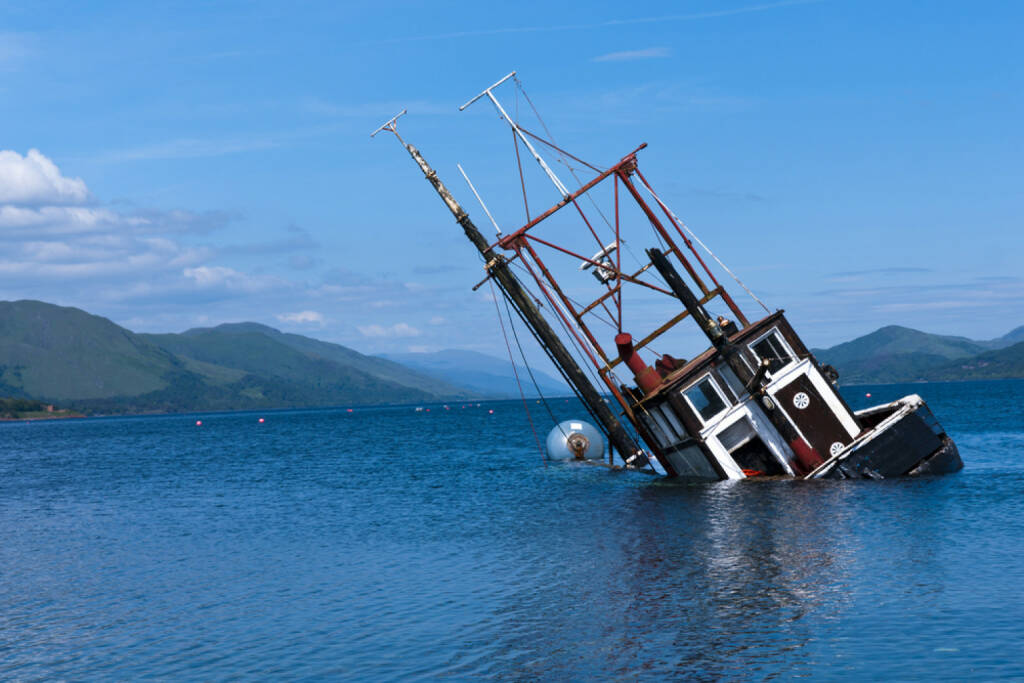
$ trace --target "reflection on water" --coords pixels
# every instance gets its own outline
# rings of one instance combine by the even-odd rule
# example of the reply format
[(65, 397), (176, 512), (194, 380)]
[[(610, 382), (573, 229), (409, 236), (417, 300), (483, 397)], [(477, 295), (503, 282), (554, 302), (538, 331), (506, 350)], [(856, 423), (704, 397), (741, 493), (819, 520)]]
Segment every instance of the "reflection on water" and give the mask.
[[(1008, 389), (940, 385), (926, 397), (960, 443), (967, 469), (951, 477), (905, 481), (682, 484), (565, 463), (543, 468), (519, 405), (418, 414), (410, 409), (273, 413), (259, 426), (254, 415), (207, 415), (200, 430), (191, 416), (0, 425), (0, 678), (352, 678), (664, 679), (742, 680), (802, 676), (821, 678), (983, 678), (1024, 676), (1021, 648), (1024, 601), (1015, 587), (1024, 576), (1017, 544), (1022, 535), (1024, 417), (992, 420), (991, 397)], [(871, 388), (876, 396), (900, 388)]]

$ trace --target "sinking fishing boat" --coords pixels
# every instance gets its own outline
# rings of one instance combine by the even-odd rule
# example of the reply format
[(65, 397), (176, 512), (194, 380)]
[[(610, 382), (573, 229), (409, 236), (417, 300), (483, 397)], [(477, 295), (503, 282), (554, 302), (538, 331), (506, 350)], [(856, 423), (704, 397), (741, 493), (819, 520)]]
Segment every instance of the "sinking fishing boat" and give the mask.
[[(521, 88), (514, 71), (462, 106), (487, 98), (514, 133), (517, 160), (522, 146), (562, 197), (546, 210), (513, 231), (504, 234), (467, 176), (467, 183), (498, 233), (493, 242), (486, 239), (419, 151), (397, 134), (398, 115), (373, 132), (389, 131), (402, 143), (482, 256), (487, 281), (494, 282), (594, 418), (608, 442), (608, 464), (615, 467), (657, 471), (673, 477), (713, 480), (777, 477), (809, 479), (883, 478), (951, 473), (963, 468), (957, 448), (920, 396), (915, 394), (865, 410), (853, 411), (836, 388), (838, 372), (818, 362), (779, 309), (751, 322), (737, 305), (695, 247), (696, 242), (729, 276), (733, 274), (659, 197), (639, 169), (638, 156), (643, 144), (607, 168), (592, 165), (558, 147), (552, 140), (530, 132), (509, 115), (493, 91), (510, 79)], [(685, 319), (691, 321), (711, 346), (688, 360), (670, 354)], [(589, 424), (570, 421), (558, 426), (560, 442), (583, 458), (594, 438)], [(537, 151), (538, 144), (558, 156), (579, 184), (570, 190)], [(667, 320), (651, 320), (651, 310), (666, 311)], [(585, 170), (591, 177), (580, 181), (575, 172)], [(764, 305), (736, 278), (757, 303)], [(645, 248), (639, 257), (633, 244)]]

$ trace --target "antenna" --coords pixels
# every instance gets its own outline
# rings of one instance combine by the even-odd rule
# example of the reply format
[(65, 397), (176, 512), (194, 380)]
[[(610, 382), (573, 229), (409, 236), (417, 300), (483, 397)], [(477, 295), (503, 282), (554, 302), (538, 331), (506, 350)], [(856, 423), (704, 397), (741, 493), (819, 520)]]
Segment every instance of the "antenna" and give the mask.
[(376, 129), (370, 136), (372, 138), (381, 131), (386, 130), (393, 133), (397, 136), (397, 119), (407, 113), (407, 109), (403, 109), (402, 111), (385, 123)]
[(474, 194), (486, 214), (492, 223), (499, 238), (502, 234), (502, 231), (498, 225), (471, 181), (466, 173), (460, 164), (457, 164), (458, 169), (463, 176), (471, 190)]
[(517, 72), (513, 71), (471, 99), (458, 109), (462, 111), (482, 97), (487, 96), (498, 111), (500, 115), (512, 128), (526, 146), (565, 200), (569, 200), (570, 192), (539, 154), (522, 131), (516, 122), (511, 119), (500, 103), (493, 94), (492, 90), (515, 76)]

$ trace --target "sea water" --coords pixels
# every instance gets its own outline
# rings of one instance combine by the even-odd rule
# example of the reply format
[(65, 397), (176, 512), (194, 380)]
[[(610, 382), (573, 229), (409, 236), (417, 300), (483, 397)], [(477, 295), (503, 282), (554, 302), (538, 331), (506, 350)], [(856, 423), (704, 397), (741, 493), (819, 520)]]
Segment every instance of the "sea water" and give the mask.
[[(0, 679), (361, 679), (659, 680), (670, 677), (715, 680), (808, 677), (816, 679), (985, 679), (1024, 676), (1024, 381), (844, 387), (854, 408), (920, 392), (960, 447), (966, 469), (956, 475), (908, 480), (686, 484), (574, 464), (544, 464), (522, 403), (327, 410), (88, 419), (0, 424)], [(558, 399), (528, 406), (542, 441), (553, 420), (585, 416), (577, 403)]]

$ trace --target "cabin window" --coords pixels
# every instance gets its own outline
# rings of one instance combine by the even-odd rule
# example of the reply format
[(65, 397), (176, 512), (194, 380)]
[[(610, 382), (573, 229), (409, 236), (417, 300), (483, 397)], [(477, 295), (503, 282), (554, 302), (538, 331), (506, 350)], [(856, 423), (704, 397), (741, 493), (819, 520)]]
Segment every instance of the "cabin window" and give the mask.
[(770, 373), (774, 373), (789, 363), (794, 356), (776, 328), (769, 333), (754, 342), (750, 346), (751, 351), (760, 359), (768, 359), (770, 364), (768, 369)]
[(707, 375), (689, 388), (682, 391), (683, 395), (704, 423), (706, 423), (727, 408), (727, 403), (721, 391), (711, 376)]

